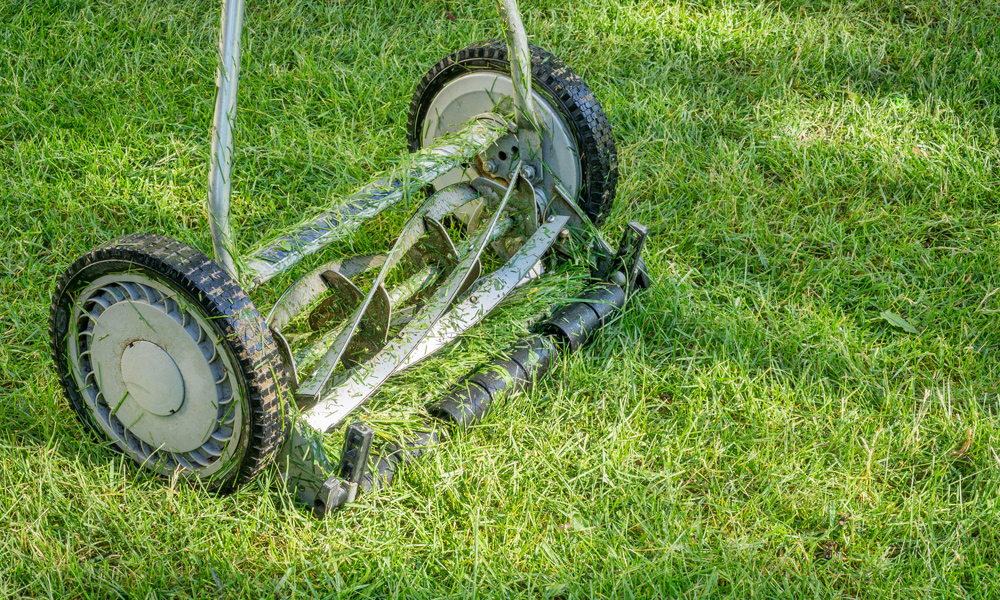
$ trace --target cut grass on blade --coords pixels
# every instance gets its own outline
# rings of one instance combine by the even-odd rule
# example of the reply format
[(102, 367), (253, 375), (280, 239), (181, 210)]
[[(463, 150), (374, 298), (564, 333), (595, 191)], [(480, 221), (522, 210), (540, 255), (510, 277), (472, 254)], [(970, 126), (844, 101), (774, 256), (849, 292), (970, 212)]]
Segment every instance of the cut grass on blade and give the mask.
[[(595, 1), (521, 0), (530, 41), (555, 53), (587, 80), (607, 111), (618, 141), (621, 183), (605, 232), (614, 240), (632, 218), (651, 227), (646, 258), (657, 283), (582, 352), (560, 358), (550, 376), (403, 471), (391, 487), (319, 522), (292, 504), (273, 471), (232, 495), (222, 497), (150, 475), (87, 436), (66, 404), (47, 353), (48, 296), (58, 274), (87, 249), (133, 232), (158, 232), (203, 249), (212, 248), (204, 208), (219, 22), (219, 2), (0, 1), (0, 490), (0, 597), (270, 597), (835, 598), (992, 598), (1000, 596), (1000, 171), (1000, 4), (967, 0)], [(247, 4), (232, 216), (241, 252), (393, 165), (404, 153), (409, 94), (428, 68), (454, 50), (501, 33), (491, 2), (263, 0)], [(390, 381), (360, 414), (388, 434), (406, 434), (429, 400), (526, 331), (523, 321), (576, 288), (558, 277), (519, 292), (480, 327), (424, 365)], [(409, 207), (376, 218), (350, 239), (302, 263), (300, 273), (336, 256), (384, 249), (401, 228)], [(258, 308), (267, 309), (296, 274), (287, 274), (253, 293)]]

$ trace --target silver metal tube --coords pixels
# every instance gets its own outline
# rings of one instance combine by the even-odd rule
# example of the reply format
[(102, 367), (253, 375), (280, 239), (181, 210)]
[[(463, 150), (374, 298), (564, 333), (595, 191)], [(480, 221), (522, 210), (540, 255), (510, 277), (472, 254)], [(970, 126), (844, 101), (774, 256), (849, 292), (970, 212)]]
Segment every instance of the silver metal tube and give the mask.
[(478, 118), (459, 133), (435, 140), (435, 145), (408, 157), (396, 166), (393, 175), (368, 185), (346, 199), (342, 198), (327, 207), (324, 212), (293, 227), (291, 232), (266, 242), (257, 251), (250, 255), (243, 269), (243, 287), (249, 290), (294, 267), (298, 262), (357, 229), (361, 224), (410, 195), (419, 192), (436, 179), (459, 165), (472, 159), (495, 142), (506, 130), (499, 118)]
[(515, 121), (519, 129), (529, 129), (540, 132), (535, 114), (533, 103), (531, 69), (531, 57), (526, 34), (517, 5), (516, 0), (500, 0), (500, 10), (505, 26), (504, 33), (508, 48), (508, 56), (511, 67), (511, 75), (515, 91), (514, 101)]
[(244, 0), (223, 0), (219, 48), (220, 52), (220, 62), (217, 72), (217, 95), (213, 120), (208, 199), (207, 203), (215, 256), (215, 260), (235, 277), (237, 276), (229, 218), (232, 185), (233, 151), (233, 131), (236, 120), (237, 100), (241, 47), (241, 37), (244, 9)]

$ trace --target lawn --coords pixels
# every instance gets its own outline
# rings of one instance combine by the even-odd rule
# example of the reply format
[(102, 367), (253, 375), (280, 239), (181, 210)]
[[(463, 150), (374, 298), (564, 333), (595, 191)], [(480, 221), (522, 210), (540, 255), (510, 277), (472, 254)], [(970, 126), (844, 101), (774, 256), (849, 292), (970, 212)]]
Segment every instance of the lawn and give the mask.
[[(770, 1), (522, 0), (530, 40), (562, 57), (590, 83), (616, 131), (622, 174), (617, 203), (604, 229), (614, 239), (632, 218), (650, 226), (647, 260), (657, 283), (591, 346), (558, 362), (550, 377), (404, 471), (394, 485), (320, 521), (292, 505), (272, 473), (222, 498), (151, 476), (89, 439), (66, 405), (48, 354), (46, 322), (53, 281), (82, 252), (127, 233), (158, 232), (210, 251), (205, 201), (219, 9), (217, 1), (0, 0), (0, 544), (0, 597), (352, 597), (990, 598), (1000, 594), (1000, 10), (995, 2), (971, 0)], [(233, 215), (245, 248), (335, 194), (352, 190), (405, 154), (405, 117), (413, 88), (423, 73), (446, 53), (500, 33), (492, 3), (446, 0), (262, 0), (247, 7)], [(481, 331), (388, 387), (361, 416), (399, 429), (463, 371), (487, 358), (527, 326), (507, 326), (573, 291), (563, 280), (516, 295)], [(389, 243), (403, 213), (383, 218), (333, 253)], [(254, 296), (263, 309), (274, 301), (287, 277)]]

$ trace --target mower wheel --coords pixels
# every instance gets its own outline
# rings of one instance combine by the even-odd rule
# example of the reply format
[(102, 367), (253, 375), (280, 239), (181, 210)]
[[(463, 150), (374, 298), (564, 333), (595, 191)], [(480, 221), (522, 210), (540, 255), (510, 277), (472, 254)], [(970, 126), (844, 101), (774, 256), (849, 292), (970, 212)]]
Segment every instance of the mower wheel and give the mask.
[(268, 329), (247, 295), (227, 272), (199, 251), (168, 238), (152, 235), (132, 235), (91, 251), (75, 261), (57, 282), (49, 322), (53, 360), (71, 406), (88, 429), (146, 468), (164, 476), (182, 475), (205, 483), (210, 489), (227, 492), (255, 477), (271, 459), (284, 438), (281, 395), (285, 372)]
[[(531, 45), (531, 71), (535, 110), (543, 127), (542, 142), (546, 165), (569, 195), (574, 198), (594, 223), (600, 226), (612, 208), (618, 176), (618, 158), (613, 134), (606, 115), (587, 84), (561, 60), (545, 50)], [(495, 39), (477, 43), (451, 54), (433, 66), (417, 86), (411, 101), (407, 126), (407, 141), (410, 152), (429, 146), (435, 138), (458, 131), (479, 114), (495, 110), (505, 104), (510, 105), (513, 90), (507, 46), (504, 41)], [(464, 174), (460, 172), (440, 183), (444, 185), (460, 180)], [(466, 172), (465, 178), (477, 176)]]

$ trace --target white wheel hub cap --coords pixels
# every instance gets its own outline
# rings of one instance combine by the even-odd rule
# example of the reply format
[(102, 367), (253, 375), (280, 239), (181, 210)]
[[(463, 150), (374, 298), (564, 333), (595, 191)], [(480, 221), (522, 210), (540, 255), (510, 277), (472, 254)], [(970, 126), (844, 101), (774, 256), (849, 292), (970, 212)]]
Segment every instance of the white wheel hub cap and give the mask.
[(122, 379), (128, 394), (146, 413), (163, 417), (177, 413), (184, 401), (184, 379), (176, 364), (164, 349), (153, 343), (141, 340), (127, 345), (121, 357), (121, 369)]
[(74, 308), (70, 337), (70, 363), (85, 403), (98, 425), (132, 458), (163, 475), (181, 468), (196, 472), (200, 478), (212, 475), (231, 467), (243, 426), (243, 405), (232, 361), (209, 321), (166, 284), (138, 272), (103, 276), (83, 290)]

